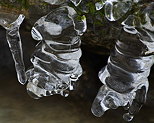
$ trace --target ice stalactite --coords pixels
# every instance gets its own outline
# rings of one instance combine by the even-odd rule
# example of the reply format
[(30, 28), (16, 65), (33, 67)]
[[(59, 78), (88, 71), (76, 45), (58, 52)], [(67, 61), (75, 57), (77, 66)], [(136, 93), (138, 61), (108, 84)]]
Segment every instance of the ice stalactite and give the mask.
[(92, 107), (92, 111), (94, 115), (99, 117), (103, 115), (106, 110), (111, 109), (115, 109), (122, 105), (129, 112), (125, 114), (124, 113), (123, 118), (127, 121), (131, 121), (136, 113), (138, 112), (144, 103), (145, 103), (149, 84), (148, 79), (150, 72), (151, 67), (154, 62), (154, 25), (153, 27), (154, 17), (153, 13), (154, 11), (154, 2), (148, 4), (147, 8), (142, 8), (139, 12), (141, 16), (133, 15), (129, 15), (126, 20), (123, 21), (121, 25), (122, 27), (121, 32), (114, 48), (111, 52), (110, 56), (108, 60), (108, 64), (99, 72), (99, 77), (101, 81), (104, 85), (100, 89), (93, 103)]
[(69, 93), (69, 90), (73, 90), (74, 89), (74, 85), (75, 83), (82, 74), (82, 69), (79, 63), (79, 62), (81, 55), (81, 51), (80, 46), (81, 42), (80, 37), (86, 30), (86, 18), (83, 16), (81, 17), (77, 15), (75, 10), (73, 8), (66, 6), (64, 6), (57, 9), (56, 9), (47, 15), (43, 17), (42, 17), (37, 21), (32, 29), (32, 37), (36, 40), (40, 41), (35, 50), (31, 59), (32, 64), (33, 62), (33, 67), (27, 71), (28, 80), (27, 89), (28, 93), (34, 98), (37, 99), (43, 96), (47, 96), (55, 94), (59, 94), (66, 97)]
[(23, 60), (23, 54), (21, 40), (19, 30), (20, 26), (23, 21), (25, 17), (24, 15), (20, 14), (18, 17), (14, 15), (13, 17), (12, 15), (12, 19), (10, 15), (9, 17), (6, 15), (2, 15), (2, 17), (0, 19), (0, 25), (4, 27), (6, 30), (6, 38), (9, 45), (9, 47), (11, 51), (15, 64), (16, 71), (17, 73), (18, 80), (21, 84), (25, 84), (26, 83), (26, 79), (25, 68)]

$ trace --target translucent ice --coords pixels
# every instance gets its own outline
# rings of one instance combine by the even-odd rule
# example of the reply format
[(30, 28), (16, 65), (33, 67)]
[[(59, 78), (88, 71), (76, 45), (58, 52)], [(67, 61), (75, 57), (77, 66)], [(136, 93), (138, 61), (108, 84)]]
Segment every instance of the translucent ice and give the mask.
[(43, 0), (43, 1), (53, 5), (58, 5), (62, 4), (66, 2), (67, 3), (69, 1), (70, 1), (76, 6), (78, 6), (81, 2), (82, 0)]
[(0, 17), (0, 25), (4, 27), (6, 30), (6, 35), (7, 41), (9, 45), (14, 61), (18, 79), (21, 84), (25, 84), (26, 81), (25, 68), (23, 60), (23, 56), (22, 49), (21, 40), (19, 32), (19, 28), (24, 19), (24, 15), (21, 14), (17, 17), (16, 15), (8, 15), (3, 13), (3, 15), (1, 12)]
[(96, 2), (95, 4), (96, 10), (100, 10), (104, 7), (105, 1), (99, 1), (101, 2)]
[(120, 1), (116, 0), (108, 0), (107, 2), (106, 0), (105, 7), (105, 14), (106, 18), (110, 21), (116, 21), (118, 20), (123, 16), (131, 9), (132, 5), (132, 1), (130, 0), (124, 0)]
[(100, 1), (95, 3), (96, 10), (98, 10), (98, 11), (102, 9), (103, 7), (104, 9), (106, 18), (110, 21), (116, 21), (118, 20), (122, 17), (131, 9), (133, 1), (131, 0), (100, 0)]
[(122, 116), (127, 121), (131, 121), (136, 113), (138, 112), (144, 103), (145, 103), (149, 84), (148, 81), (148, 77), (150, 73), (150, 69), (154, 62), (154, 29), (153, 22), (154, 2), (145, 7), (144, 9), (140, 10), (138, 15), (142, 15), (143, 16), (138, 16), (134, 14), (133, 15), (129, 15), (127, 19), (122, 22), (122, 29), (119, 38), (116, 42), (115, 48), (111, 52), (111, 54), (108, 60), (108, 64), (99, 72), (99, 77), (104, 86), (101, 87), (96, 97), (92, 106), (92, 110), (93, 114), (99, 117), (103, 115), (106, 110), (111, 109), (115, 109), (122, 105), (125, 109), (129, 111)]
[(73, 8), (66, 6), (65, 7), (61, 7), (53, 11), (47, 15), (41, 18), (37, 21), (32, 29), (32, 37), (36, 40), (40, 41), (38, 45), (37, 46), (32, 58), (31, 59), (32, 64), (33, 62), (33, 67), (27, 71), (28, 81), (27, 90), (30, 95), (34, 98), (39, 98), (43, 96), (47, 96), (55, 94), (60, 94), (63, 96), (68, 96), (69, 92), (69, 90), (73, 90), (74, 89), (74, 85), (75, 83), (81, 75), (82, 73), (82, 69), (79, 63), (79, 60), (81, 56), (81, 51), (80, 46), (81, 42), (80, 37), (86, 30), (86, 20), (84, 16), (80, 17), (78, 16)]
[(69, 0), (73, 3), (74, 3), (75, 6), (78, 6), (81, 2), (83, 0)]
[(65, 0), (43, 0), (43, 1), (53, 5), (59, 5), (67, 1)]

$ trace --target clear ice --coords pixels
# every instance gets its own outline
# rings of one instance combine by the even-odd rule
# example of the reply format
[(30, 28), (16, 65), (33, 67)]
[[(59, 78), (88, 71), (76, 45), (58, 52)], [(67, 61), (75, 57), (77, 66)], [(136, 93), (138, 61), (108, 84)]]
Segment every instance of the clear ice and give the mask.
[[(151, 67), (154, 62), (154, 25), (153, 27), (154, 19), (154, 2), (148, 4), (148, 6), (143, 8), (139, 11), (139, 15), (143, 16), (138, 16), (134, 14), (130, 15), (123, 21), (121, 25), (122, 27), (121, 32), (117, 40), (114, 48), (111, 52), (110, 56), (108, 60), (108, 64), (99, 72), (99, 77), (101, 81), (104, 85), (100, 89), (93, 103), (92, 108), (92, 112), (95, 116), (100, 117), (104, 114), (104, 112), (110, 109), (116, 109), (120, 106), (124, 107), (127, 112), (122, 117), (127, 121), (131, 121), (136, 113), (138, 112), (144, 103), (145, 103), (149, 84), (148, 79), (150, 72)], [(108, 16), (113, 16), (112, 14)]]
[(43, 0), (43, 1), (48, 3), (52, 5), (59, 5), (64, 3), (65, 2), (67, 1), (65, 0)]
[(43, 1), (48, 3), (52, 5), (60, 5), (64, 3), (68, 3), (66, 2), (70, 1), (76, 6), (78, 6), (81, 2), (83, 0), (43, 0)]
[[(75, 0), (42, 0), (45, 2), (56, 5), (65, 5), (54, 10), (45, 16), (41, 17), (34, 25), (31, 31), (33, 39), (39, 42), (36, 47), (31, 59), (33, 65), (25, 74), (25, 69), (23, 60), (23, 56), (20, 36), (19, 31), (20, 26), (24, 19), (24, 15), (8, 15), (0, 12), (0, 25), (6, 29), (6, 37), (14, 60), (19, 82), (24, 85), (28, 79), (27, 91), (31, 97), (38, 99), (41, 97), (59, 94), (65, 97), (69, 96), (69, 90), (74, 90), (76, 86), (76, 82), (82, 74), (82, 68), (79, 62), (82, 54), (80, 47), (81, 43), (80, 37), (87, 30), (86, 17), (77, 15), (76, 11), (72, 8), (63, 3), (70, 1), (77, 7), (81, 2), (82, 5), (89, 1)], [(154, 20), (154, 2), (147, 2), (146, 6), (139, 4), (140, 0), (97, 0), (95, 6), (97, 11), (104, 9), (105, 17), (110, 21), (117, 21), (122, 18), (127, 14), (128, 16), (124, 19), (119, 28), (120, 34), (115, 42), (115, 46), (112, 50), (107, 64), (99, 73), (99, 78), (104, 85), (100, 89), (93, 103), (91, 110), (95, 116), (100, 117), (109, 109), (116, 109), (121, 106), (127, 111), (122, 117), (127, 121), (131, 121), (137, 112), (138, 113), (142, 106), (145, 102), (149, 85), (148, 78), (152, 66), (154, 62), (154, 26), (153, 28)], [(139, 6), (136, 12), (128, 15), (134, 5)], [(88, 13), (88, 10), (86, 6), (82, 6), (83, 12)], [(14, 0), (9, 1), (14, 2)]]
[(76, 82), (78, 79), (82, 74), (82, 69), (80, 64), (79, 63), (80, 58), (82, 53), (80, 48), (81, 42), (80, 37), (86, 30), (86, 18), (83, 16), (78, 16), (73, 8), (67, 6), (63, 6), (54, 10), (45, 16), (41, 17), (35, 24), (31, 32), (32, 36), (35, 40), (39, 41), (38, 45), (37, 45), (32, 57), (31, 60), (33, 67), (27, 71), (28, 82), (27, 87), (27, 91), (33, 98), (37, 99), (43, 96), (47, 96), (55, 94), (59, 94), (65, 97), (69, 95), (69, 90), (73, 90), (75, 87)]
[(132, 0), (102, 0), (100, 1), (95, 3), (96, 10), (101, 10), (103, 7), (105, 11), (105, 14), (106, 18), (110, 21), (116, 21), (120, 19), (122, 17), (131, 9), (132, 5)]
[(78, 6), (81, 2), (83, 0), (69, 0), (76, 6)]
[(20, 26), (23, 21), (25, 17), (25, 16), (21, 14), (19, 16), (8, 14), (10, 15), (8, 15), (4, 13), (0, 13), (0, 25), (6, 29), (6, 38), (9, 45), (9, 47), (11, 51), (15, 64), (15, 66), (17, 74), (18, 80), (21, 84), (25, 84), (26, 82), (26, 77), (25, 68), (23, 60), (23, 56), (21, 40), (19, 30)]

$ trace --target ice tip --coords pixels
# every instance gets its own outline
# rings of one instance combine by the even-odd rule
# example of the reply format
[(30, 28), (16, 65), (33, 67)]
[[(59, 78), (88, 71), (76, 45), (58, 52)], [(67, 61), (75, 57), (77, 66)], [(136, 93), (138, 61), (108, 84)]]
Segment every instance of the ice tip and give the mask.
[(26, 75), (21, 73), (17, 71), (17, 76), (19, 83), (23, 85), (26, 84), (27, 80), (27, 76)]
[(133, 120), (134, 116), (128, 113), (126, 113), (123, 115), (123, 119), (127, 122), (131, 122)]
[(20, 84), (25, 85), (26, 84), (26, 80), (22, 80), (24, 81), (19, 81)]
[(32, 98), (37, 100), (41, 98), (39, 97), (35, 94), (29, 90), (27, 90), (28, 95)]
[[(93, 103), (91, 109), (92, 114), (97, 117), (101, 117), (105, 112), (101, 106), (102, 105), (98, 104), (97, 105)], [(95, 101), (94, 100), (94, 102), (95, 102)]]

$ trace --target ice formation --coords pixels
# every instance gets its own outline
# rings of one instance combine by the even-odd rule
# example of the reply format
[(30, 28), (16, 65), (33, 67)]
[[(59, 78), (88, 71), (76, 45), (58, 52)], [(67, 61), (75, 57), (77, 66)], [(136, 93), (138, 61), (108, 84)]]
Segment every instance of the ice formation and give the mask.
[(30, 95), (34, 98), (39, 98), (43, 96), (47, 96), (55, 94), (60, 94), (65, 97), (69, 95), (68, 94), (69, 90), (73, 90), (74, 89), (74, 85), (75, 83), (82, 74), (82, 69), (79, 63), (79, 62), (81, 55), (81, 51), (80, 46), (81, 42), (80, 37), (86, 30), (86, 20), (84, 16), (80, 17), (76, 14), (76, 12), (73, 8), (66, 6), (64, 6), (54, 10), (47, 15), (43, 17), (42, 17), (37, 21), (32, 29), (32, 37), (40, 42), (37, 46), (32, 58), (31, 59), (32, 64), (33, 62), (33, 67), (27, 71), (28, 82), (27, 86), (27, 90)]
[(69, 0), (76, 6), (78, 6), (81, 2), (83, 0)]
[(105, 15), (106, 17), (109, 21), (116, 21), (118, 20), (125, 15), (128, 11), (132, 9), (132, 3), (137, 3), (137, 1), (129, 0), (100, 0), (100, 1), (95, 3), (96, 10), (101, 10), (103, 7), (105, 11)]
[(76, 6), (78, 6), (81, 2), (83, 0), (43, 0), (43, 1), (48, 3), (52, 5), (60, 5), (64, 3), (68, 3), (66, 2), (70, 1)]
[(66, 0), (43, 0), (43, 1), (48, 3), (52, 5), (58, 5), (62, 4), (66, 2)]
[[(79, 16), (75, 10), (63, 3), (70, 1), (77, 7), (82, 2), (82, 12), (88, 13), (90, 9), (83, 5), (89, 1), (73, 0), (42, 0), (50, 4), (59, 5), (63, 4), (63, 6), (56, 9), (45, 16), (42, 17), (36, 22), (31, 31), (32, 37), (39, 42), (32, 56), (31, 61), (33, 65), (25, 74), (25, 69), (24, 65), (20, 34), (19, 33), (19, 28), (24, 19), (24, 15), (14, 16), (9, 17), (0, 13), (0, 25), (6, 29), (6, 37), (14, 60), (19, 82), (25, 84), (28, 78), (27, 90), (31, 97), (37, 99), (44, 96), (48, 96), (56, 94), (59, 94), (65, 97), (69, 95), (69, 90), (73, 90), (78, 79), (82, 74), (82, 69), (79, 61), (82, 53), (80, 48), (81, 42), (80, 36), (85, 32), (87, 28), (85, 16)], [(121, 33), (120, 34), (115, 42), (115, 46), (112, 50), (107, 64), (99, 73), (99, 78), (104, 85), (101, 87), (94, 101), (91, 109), (94, 115), (99, 117), (103, 115), (105, 111), (112, 109), (116, 109), (120, 106), (124, 107), (127, 111), (122, 117), (127, 121), (131, 121), (136, 113), (137, 113), (145, 102), (149, 85), (148, 78), (152, 64), (154, 63), (154, 26), (153, 28), (154, 20), (154, 2), (148, 3), (145, 6), (139, 3), (141, 0), (101, 0), (95, 4), (95, 6), (97, 11), (104, 9), (105, 17), (110, 21), (117, 21), (124, 17), (119, 29)], [(138, 6), (137, 11), (131, 11), (134, 6)], [(15, 0), (9, 0), (13, 2)]]
[(25, 84), (26, 82), (25, 65), (24, 67), (23, 56), (22, 47), (20, 35), (19, 30), (20, 26), (24, 19), (25, 18), (24, 15), (20, 14), (19, 16), (14, 15), (10, 16), (12, 15), (3, 14), (5, 13), (0, 13), (0, 25), (4, 27), (6, 30), (6, 38), (10, 48), (15, 64), (16, 71), (17, 73), (18, 80), (21, 84)]
[[(143, 8), (138, 11), (138, 15), (136, 14), (129, 15), (121, 24), (122, 27), (121, 32), (114, 48), (111, 52), (110, 56), (108, 60), (108, 64), (99, 72), (99, 77), (101, 81), (104, 85), (100, 89), (93, 103), (92, 107), (92, 111), (94, 115), (99, 117), (103, 115), (106, 110), (111, 109), (115, 109), (120, 106), (127, 107), (128, 113), (124, 114), (123, 117), (126, 121), (131, 121), (136, 113), (137, 113), (145, 102), (149, 84), (148, 81), (148, 77), (150, 73), (150, 69), (154, 62), (154, 26), (153, 28), (154, 16), (153, 14), (154, 10), (154, 2), (148, 4), (148, 6)], [(141, 14), (143, 16), (137, 16)]]

